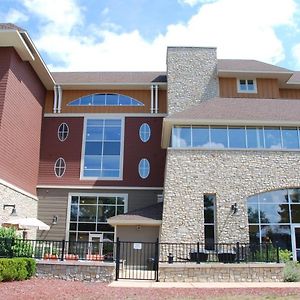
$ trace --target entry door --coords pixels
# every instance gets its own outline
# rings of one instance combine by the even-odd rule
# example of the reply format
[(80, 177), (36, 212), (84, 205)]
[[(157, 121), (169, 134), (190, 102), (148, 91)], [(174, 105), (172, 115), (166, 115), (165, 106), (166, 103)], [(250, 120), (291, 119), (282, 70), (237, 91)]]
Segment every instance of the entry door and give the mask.
[(89, 253), (87, 254), (94, 255), (102, 255), (103, 251), (103, 234), (91, 234), (90, 232), (89, 237)]
[(296, 262), (297, 259), (300, 263), (300, 225), (296, 225), (292, 227), (292, 244), (293, 254), (293, 258)]

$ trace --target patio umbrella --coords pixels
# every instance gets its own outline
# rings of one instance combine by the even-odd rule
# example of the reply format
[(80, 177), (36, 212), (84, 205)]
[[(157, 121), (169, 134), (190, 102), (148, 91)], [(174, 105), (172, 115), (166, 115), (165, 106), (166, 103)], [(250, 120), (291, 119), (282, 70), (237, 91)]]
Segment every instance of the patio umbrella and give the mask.
[(30, 229), (30, 228), (42, 230), (50, 230), (50, 226), (41, 221), (36, 218), (18, 217), (11, 216), (2, 224), (3, 226), (8, 227), (14, 226), (20, 229)]

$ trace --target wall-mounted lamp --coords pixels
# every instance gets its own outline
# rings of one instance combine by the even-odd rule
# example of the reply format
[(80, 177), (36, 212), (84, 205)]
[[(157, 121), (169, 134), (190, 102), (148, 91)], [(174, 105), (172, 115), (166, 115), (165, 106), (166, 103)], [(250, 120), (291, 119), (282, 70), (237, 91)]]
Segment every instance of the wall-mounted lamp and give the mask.
[(234, 215), (237, 211), (238, 210), (237, 203), (235, 203), (231, 205), (231, 210)]
[(15, 205), (16, 204), (5, 204), (3, 205), (3, 209), (4, 211), (7, 207), (11, 207), (12, 208), (12, 212), (11, 212), (10, 216), (17, 216)]
[(56, 225), (58, 220), (58, 216), (56, 215), (54, 215), (52, 221), (52, 225)]

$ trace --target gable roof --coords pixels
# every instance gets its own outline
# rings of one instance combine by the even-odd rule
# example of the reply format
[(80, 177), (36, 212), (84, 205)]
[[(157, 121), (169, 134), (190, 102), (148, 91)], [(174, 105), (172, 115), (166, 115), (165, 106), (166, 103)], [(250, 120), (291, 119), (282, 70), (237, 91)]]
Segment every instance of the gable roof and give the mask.
[(162, 202), (140, 209), (134, 210), (130, 212), (112, 217), (107, 220), (110, 225), (157, 225), (157, 226), (161, 224), (163, 207), (163, 203)]

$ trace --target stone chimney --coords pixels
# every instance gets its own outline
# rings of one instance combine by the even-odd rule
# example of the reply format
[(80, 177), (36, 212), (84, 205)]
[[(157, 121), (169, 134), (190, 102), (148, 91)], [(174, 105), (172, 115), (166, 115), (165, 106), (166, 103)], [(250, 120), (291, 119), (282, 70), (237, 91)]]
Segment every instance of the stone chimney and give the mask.
[(195, 105), (202, 101), (217, 97), (219, 91), (217, 73), (217, 59), (216, 48), (190, 47), (168, 47), (167, 54), (167, 69), (168, 91), (168, 113), (170, 114), (184, 110), (193, 105)]

